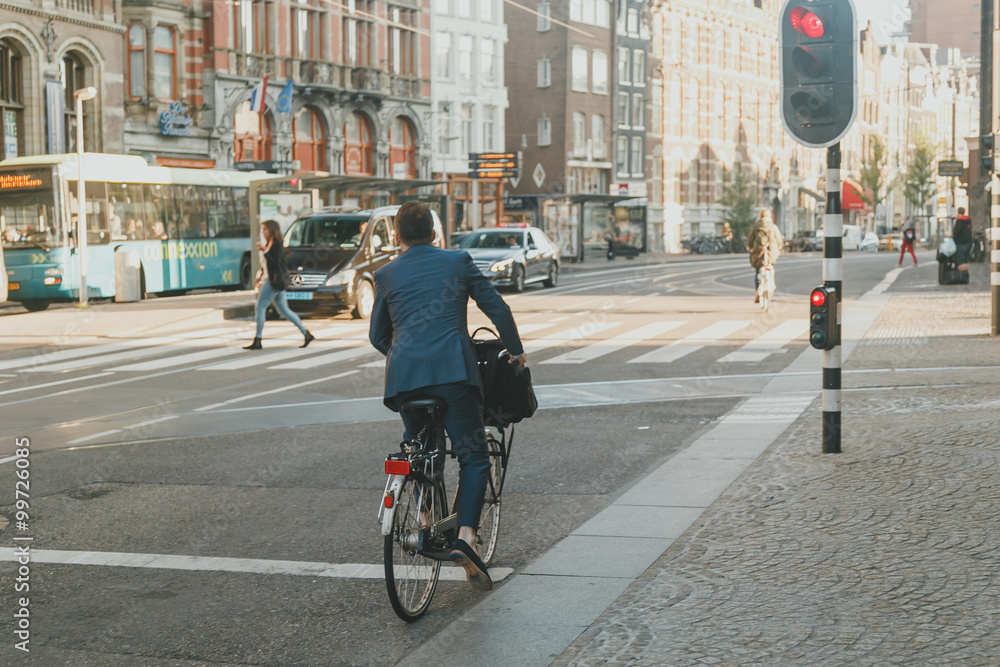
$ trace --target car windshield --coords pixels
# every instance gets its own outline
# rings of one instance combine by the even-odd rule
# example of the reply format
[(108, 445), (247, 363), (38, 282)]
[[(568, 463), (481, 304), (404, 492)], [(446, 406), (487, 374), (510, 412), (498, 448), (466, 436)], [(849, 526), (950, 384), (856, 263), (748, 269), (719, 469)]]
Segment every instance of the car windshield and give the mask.
[(522, 248), (524, 235), (522, 232), (499, 231), (477, 231), (471, 233), (462, 240), (460, 247), (464, 249), (489, 249)]
[(312, 217), (300, 218), (292, 223), (285, 235), (285, 247), (291, 248), (300, 247), (314, 247), (355, 248), (359, 247), (364, 235), (364, 226), (369, 218), (365, 217)]

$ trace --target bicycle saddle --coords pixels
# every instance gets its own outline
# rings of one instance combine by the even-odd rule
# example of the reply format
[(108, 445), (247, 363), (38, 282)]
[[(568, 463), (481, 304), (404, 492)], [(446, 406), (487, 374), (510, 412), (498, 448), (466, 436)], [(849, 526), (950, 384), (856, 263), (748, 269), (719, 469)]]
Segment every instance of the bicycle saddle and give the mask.
[(421, 398), (416, 398), (404, 401), (401, 407), (401, 411), (410, 413), (431, 412), (439, 410), (445, 410), (446, 404), (444, 400), (436, 397), (423, 397)]

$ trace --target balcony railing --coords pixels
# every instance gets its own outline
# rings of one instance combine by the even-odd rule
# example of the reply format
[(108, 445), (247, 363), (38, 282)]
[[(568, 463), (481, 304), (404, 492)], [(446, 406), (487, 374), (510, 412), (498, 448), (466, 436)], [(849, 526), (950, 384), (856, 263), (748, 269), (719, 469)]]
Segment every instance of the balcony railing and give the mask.
[(230, 52), (229, 57), (229, 72), (240, 76), (255, 77), (260, 77), (266, 74), (271, 75), (275, 75), (275, 65), (273, 56), (260, 55), (256, 54), (248, 54), (237, 52)]
[(95, 14), (94, 0), (56, 0), (56, 6), (58, 10), (91, 15)]

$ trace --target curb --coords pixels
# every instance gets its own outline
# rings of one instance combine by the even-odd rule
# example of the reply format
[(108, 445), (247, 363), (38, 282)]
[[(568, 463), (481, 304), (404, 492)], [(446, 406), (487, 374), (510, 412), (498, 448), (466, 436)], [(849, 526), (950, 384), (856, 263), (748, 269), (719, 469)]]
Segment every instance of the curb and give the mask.
[(223, 320), (229, 320), (253, 318), (255, 314), (255, 305), (251, 303), (252, 304), (239, 304), (224, 306), (220, 309), (223, 311)]

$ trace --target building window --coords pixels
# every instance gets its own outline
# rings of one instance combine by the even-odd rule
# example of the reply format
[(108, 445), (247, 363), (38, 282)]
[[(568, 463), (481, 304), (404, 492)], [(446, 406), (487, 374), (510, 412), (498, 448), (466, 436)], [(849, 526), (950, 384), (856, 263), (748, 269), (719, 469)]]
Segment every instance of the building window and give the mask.
[(591, 115), (591, 128), (592, 154), (595, 159), (601, 159), (606, 157), (605, 116), (598, 114)]
[(631, 137), (631, 166), (630, 171), (633, 176), (640, 176), (644, 173), (643, 164), (644, 158), (643, 145), (643, 141), (641, 137)]
[(496, 144), (495, 140), (496, 132), (495, 128), (496, 120), (496, 106), (484, 106), (482, 111), (483, 115), (483, 135), (482, 150), (488, 152), (496, 150)]
[(309, 0), (300, 0), (300, 4), (291, 6), (291, 23), (293, 51), (294, 56), (300, 59), (323, 59), (322, 46), (324, 42), (322, 31), (323, 22), (321, 12), (302, 6), (307, 4)]
[(142, 25), (138, 23), (133, 23), (128, 27), (127, 42), (128, 57), (127, 61), (129, 90), (129, 98), (136, 99), (145, 97), (145, 31)]
[(629, 102), (630, 98), (628, 93), (618, 93), (617, 118), (619, 127), (627, 127), (630, 121), (629, 110)]
[(273, 10), (273, 4), (258, 0), (254, 1), (226, 3), (232, 8), (231, 21), (233, 28), (233, 43), (236, 50), (246, 54), (255, 54), (270, 53), (270, 20)]
[(632, 82), (634, 85), (641, 86), (645, 85), (646, 80), (645, 63), (645, 51), (638, 49), (633, 51), (632, 68)]
[(544, 113), (543, 116), (537, 120), (537, 146), (547, 146), (551, 145), (551, 121)]
[(374, 21), (368, 17), (373, 17), (377, 11), (374, 0), (347, 0), (347, 5), (348, 12), (343, 20), (343, 35), (344, 61), (348, 66), (357, 67), (373, 67), (376, 29)]
[(349, 175), (359, 175), (370, 176), (374, 174), (372, 155), (372, 134), (370, 121), (362, 114), (354, 110), (348, 115), (344, 125), (344, 174)]
[(436, 36), (436, 57), (437, 75), (440, 80), (452, 80), (452, 37), (450, 33), (446, 32), (438, 32)]
[(174, 29), (161, 26), (154, 30), (154, 60), (153, 64), (154, 86), (154, 93), (157, 98), (167, 100), (176, 99), (176, 49)]
[(645, 125), (645, 112), (644, 95), (640, 93), (632, 95), (631, 122), (631, 126), (634, 128), (643, 128)]
[(576, 157), (581, 157), (586, 155), (586, 114), (579, 112), (573, 112), (573, 152)]
[(616, 141), (616, 157), (615, 161), (616, 167), (616, 173), (620, 176), (628, 176), (628, 138), (623, 136), (619, 136)]
[(234, 158), (235, 162), (271, 160), (271, 133), (270, 122), (265, 114), (260, 114), (251, 110), (250, 101), (248, 100), (240, 105), (234, 117)]
[(551, 61), (547, 56), (543, 56), (537, 63), (537, 87), (544, 88), (551, 86)]
[(438, 114), (438, 127), (439, 149), (440, 154), (449, 156), (452, 152), (452, 141), (456, 138), (453, 134), (452, 129), (452, 104), (445, 102), (439, 103)]
[(588, 56), (587, 49), (580, 47), (572, 47), (572, 78), (571, 87), (573, 91), (587, 92), (588, 74), (587, 70), (588, 66)]
[(416, 178), (416, 144), (414, 127), (409, 120), (401, 116), (396, 116), (390, 129), (390, 152), (389, 156), (390, 174), (393, 178)]
[(623, 84), (630, 84), (631, 80), (630, 55), (631, 51), (626, 47), (618, 47), (618, 59), (617, 63), (618, 83)]
[(609, 22), (610, 8), (608, 0), (570, 0), (570, 20), (595, 25), (602, 27), (609, 27)]
[(480, 66), (482, 79), (483, 83), (490, 84), (496, 82), (496, 70), (495, 45), (496, 43), (494, 39), (484, 38), (480, 40)]
[(540, 2), (537, 7), (537, 18), (536, 29), (539, 33), (551, 30), (551, 6), (549, 2)]
[(320, 115), (313, 109), (309, 107), (302, 107), (296, 114), (293, 121), (293, 160), (300, 161), (302, 170), (311, 171), (326, 171), (326, 135)]
[(495, 0), (480, 0), (480, 14), (479, 19), (484, 22), (496, 23)]
[[(89, 85), (86, 74), (86, 69), (83, 61), (77, 54), (70, 52), (63, 59), (61, 63), (64, 92), (64, 102), (63, 106), (64, 120), (64, 144), (67, 152), (75, 152), (77, 148), (76, 140), (77, 136), (74, 92)], [(83, 104), (84, 129), (89, 130), (92, 123), (92, 115), (89, 111), (93, 105)], [(90, 140), (89, 135), (85, 140), (85, 147), (93, 151), (97, 148)]]
[(606, 28), (610, 26), (610, 6), (608, 0), (595, 0), (595, 25)]
[(436, 10), (438, 14), (448, 15), (452, 13), (451, 0), (435, 0), (435, 4)]
[(459, 37), (459, 82), (465, 90), (472, 89), (473, 53), (473, 38), (468, 35), (463, 35)]
[(472, 14), (472, 0), (458, 0), (458, 15), (463, 18), (471, 18)]
[(603, 94), (608, 94), (608, 56), (606, 52), (599, 50), (594, 50), (592, 54), (592, 89), (594, 93)]
[(626, 28), (629, 35), (637, 38), (639, 34), (639, 17), (637, 9), (629, 9), (627, 13), (627, 21)]
[(9, 41), (0, 40), (0, 143), (0, 154), (4, 159), (16, 157), (23, 153), (23, 71), (22, 58)]
[(391, 12), (392, 20), (396, 25), (389, 25), (389, 37), (390, 63), (394, 74), (405, 76), (413, 76), (417, 75), (416, 56), (416, 33), (403, 26), (411, 27), (417, 25), (416, 14), (415, 10), (403, 9), (392, 7)]
[(583, 0), (570, 0), (570, 20), (578, 22), (582, 21), (582, 4)]
[(463, 154), (475, 151), (473, 137), (474, 139), (473, 123), (474, 107), (470, 104), (466, 104), (461, 106), (461, 151)]

